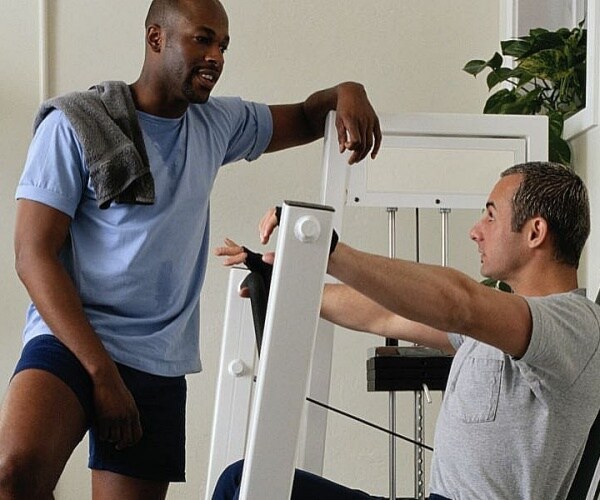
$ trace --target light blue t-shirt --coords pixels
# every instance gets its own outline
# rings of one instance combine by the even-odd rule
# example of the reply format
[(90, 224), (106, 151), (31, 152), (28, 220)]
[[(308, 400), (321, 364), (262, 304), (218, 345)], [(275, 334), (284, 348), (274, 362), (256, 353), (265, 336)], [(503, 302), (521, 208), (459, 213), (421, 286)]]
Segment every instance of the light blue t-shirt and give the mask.
[[(36, 131), (15, 196), (40, 202), (67, 213), (72, 219), (69, 237), (60, 258), (69, 272), (81, 297), (87, 317), (109, 353), (115, 361), (149, 373), (165, 376), (177, 376), (201, 370), (199, 347), (199, 296), (204, 278), (209, 248), (209, 197), (217, 172), (222, 165), (242, 159), (253, 160), (266, 150), (272, 135), (272, 117), (266, 105), (247, 102), (233, 98), (211, 98), (203, 105), (191, 105), (180, 119), (166, 119), (138, 112), (156, 191), (155, 203), (151, 205), (113, 204), (107, 209), (99, 210), (79, 141), (64, 114), (56, 110), (50, 113)], [(38, 335), (52, 333), (32, 303), (28, 309), (24, 334), (24, 343)]]

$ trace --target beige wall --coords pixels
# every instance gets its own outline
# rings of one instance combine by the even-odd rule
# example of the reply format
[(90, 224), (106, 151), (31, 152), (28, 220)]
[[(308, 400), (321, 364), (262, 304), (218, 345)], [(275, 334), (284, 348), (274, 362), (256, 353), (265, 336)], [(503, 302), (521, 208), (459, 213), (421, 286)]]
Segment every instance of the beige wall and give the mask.
[[(273, 103), (303, 100), (311, 91), (348, 79), (363, 81), (376, 108), (383, 112), (422, 111), (479, 113), (486, 97), (485, 82), (474, 80), (460, 70), (468, 59), (487, 56), (497, 49), (499, 0), (405, 0), (285, 1), (279, 0), (223, 1), (230, 15), (232, 41), (225, 72), (215, 92)], [(29, 142), (32, 117), (38, 103), (38, 2), (34, 0), (2, 0), (0, 107), (0, 222), (1, 226), (0, 267), (2, 333), (0, 337), (0, 379), (7, 382), (18, 354), (26, 297), (14, 274), (12, 260), (13, 195)], [(143, 51), (143, 20), (149, 0), (49, 0), (49, 90), (51, 95), (88, 86), (105, 79), (134, 80), (139, 72)], [(212, 200), (212, 229), (213, 247), (227, 235), (257, 248), (256, 223), (265, 208), (284, 199), (319, 200), (321, 142), (301, 149), (265, 156), (251, 165), (243, 164), (224, 168), (217, 182)], [(210, 261), (202, 302), (202, 351), (205, 373), (189, 377), (187, 485), (172, 486), (169, 499), (196, 499), (204, 495), (216, 374), (223, 318), (227, 273), (216, 259)], [(387, 487), (387, 437), (331, 416), (324, 473), (331, 477), (384, 495)], [(364, 335), (336, 332), (331, 403), (387, 425), (386, 395), (365, 393), (365, 349), (382, 342)], [(387, 225), (385, 211), (369, 210), (360, 213), (348, 210), (345, 238), (365, 249), (386, 253)], [(477, 214), (452, 214), (450, 262), (476, 275), (476, 253), (465, 233)], [(57, 492), (57, 499), (79, 499), (89, 497), (89, 475), (85, 467), (85, 450), (80, 449), (71, 461)], [(436, 214), (424, 213), (422, 260), (439, 262), (439, 222)], [(399, 495), (412, 494), (412, 447), (399, 445)], [(403, 212), (398, 216), (399, 255), (413, 257), (413, 213)], [(399, 404), (399, 431), (411, 433), (412, 397), (402, 397)], [(428, 422), (433, 423), (434, 411), (428, 410)]]

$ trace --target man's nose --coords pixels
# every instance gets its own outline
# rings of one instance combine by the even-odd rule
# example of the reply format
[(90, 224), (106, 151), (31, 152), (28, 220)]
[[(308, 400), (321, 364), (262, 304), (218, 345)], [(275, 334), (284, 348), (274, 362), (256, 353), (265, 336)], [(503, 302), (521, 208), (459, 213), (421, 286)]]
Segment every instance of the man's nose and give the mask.
[(216, 44), (212, 44), (206, 54), (205, 58), (207, 61), (211, 61), (219, 65), (219, 67), (223, 65), (224, 61), (224, 55), (220, 45)]
[(469, 233), (470, 237), (473, 241), (480, 241), (481, 237), (481, 233), (479, 229), (479, 222), (477, 222), (471, 229)]

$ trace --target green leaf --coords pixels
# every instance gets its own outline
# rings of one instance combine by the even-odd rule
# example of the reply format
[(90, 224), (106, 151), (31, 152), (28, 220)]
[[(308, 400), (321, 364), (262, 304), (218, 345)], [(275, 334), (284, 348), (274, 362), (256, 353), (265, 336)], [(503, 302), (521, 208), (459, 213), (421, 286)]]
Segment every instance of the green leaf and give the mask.
[(498, 290), (506, 292), (511, 293), (512, 291), (511, 287), (506, 283), (502, 281), (490, 278), (487, 278), (483, 280), (482, 279), (481, 284), (482, 284), (489, 287), (498, 289)]
[(503, 62), (503, 58), (502, 55), (497, 52), (495, 52), (491, 59), (487, 62), (488, 66), (493, 70), (498, 70), (501, 66)]
[(549, 135), (553, 137), (561, 137), (564, 127), (564, 117), (561, 112), (553, 111), (549, 111), (548, 114), (549, 131)]
[(557, 50), (551, 49), (547, 49), (531, 55), (520, 61), (518, 66), (523, 70), (539, 78), (556, 82), (568, 76), (570, 70), (567, 64), (567, 60), (563, 53)]
[(542, 107), (542, 101), (540, 97), (541, 93), (541, 89), (533, 89), (531, 92), (516, 94), (516, 98), (511, 102), (508, 101), (502, 104), (498, 112), (500, 114), (511, 114), (530, 115), (539, 113)]
[(475, 76), (485, 69), (487, 66), (487, 62), (482, 60), (472, 60), (467, 62), (463, 68), (463, 72), (464, 71), (474, 76)]
[(557, 162), (566, 165), (571, 165), (571, 151), (568, 142), (560, 137), (552, 136), (549, 139), (549, 160), (553, 162)]
[(502, 89), (497, 92), (491, 95), (487, 100), (483, 110), (484, 114), (502, 114), (501, 109), (508, 104), (513, 102), (518, 98), (514, 92), (507, 89)]
[(502, 82), (503, 82), (509, 79), (513, 73), (512, 68), (502, 67), (497, 70), (490, 72), (487, 78), (487, 83), (489, 91), (495, 86)]
[(504, 55), (518, 58), (528, 53), (531, 48), (531, 43), (523, 40), (518, 39), (501, 41), (501, 50)]

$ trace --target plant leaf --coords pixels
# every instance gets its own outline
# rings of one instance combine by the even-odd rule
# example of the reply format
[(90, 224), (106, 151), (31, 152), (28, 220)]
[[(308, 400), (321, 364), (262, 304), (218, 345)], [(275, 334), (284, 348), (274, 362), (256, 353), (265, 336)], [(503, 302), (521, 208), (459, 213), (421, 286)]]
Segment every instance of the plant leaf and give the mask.
[(553, 162), (561, 163), (565, 165), (571, 165), (571, 151), (568, 142), (560, 137), (550, 136), (549, 139), (549, 160)]
[(539, 78), (553, 82), (557, 82), (562, 79), (568, 76), (570, 71), (567, 64), (567, 60), (564, 54), (560, 51), (553, 49), (547, 49), (527, 57), (520, 61), (518, 66), (523, 70)]
[(472, 60), (467, 62), (463, 68), (463, 72), (464, 71), (474, 76), (475, 76), (485, 69), (487, 66), (487, 62), (482, 60)]
[(487, 67), (488, 67), (492, 70), (497, 70), (501, 67), (503, 60), (502, 56), (497, 52), (488, 61), (478, 60), (472, 60), (466, 63), (462, 70), (475, 76)]
[(501, 47), (502, 53), (507, 56), (511, 56), (517, 58), (519, 58), (528, 53), (531, 48), (531, 44), (527, 41), (519, 39), (511, 39), (513, 40), (501, 41)]
[(502, 82), (506, 81), (512, 76), (513, 72), (512, 68), (502, 67), (497, 70), (491, 71), (488, 76), (487, 79), (488, 90), (491, 90), (495, 86)]
[(483, 110), (484, 114), (503, 114), (501, 110), (508, 104), (514, 102), (517, 98), (515, 92), (507, 89), (501, 89), (495, 93), (490, 96), (487, 100)]

